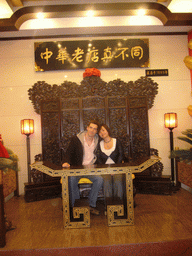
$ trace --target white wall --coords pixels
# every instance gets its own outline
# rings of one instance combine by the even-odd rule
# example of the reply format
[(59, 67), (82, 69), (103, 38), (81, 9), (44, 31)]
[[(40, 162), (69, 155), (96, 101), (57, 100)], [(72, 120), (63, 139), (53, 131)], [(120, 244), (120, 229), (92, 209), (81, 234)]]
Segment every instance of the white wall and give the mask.
[[(34, 44), (35, 40), (23, 40), (19, 41), (0, 41), (0, 66), (1, 72), (0, 87), (0, 132), (3, 138), (5, 146), (13, 150), (19, 157), (19, 190), (20, 194), (24, 194), (24, 183), (28, 181), (27, 172), (26, 137), (20, 133), (20, 120), (27, 118), (34, 119), (35, 125), (35, 133), (30, 136), (31, 146), (31, 162), (33, 162), (35, 155), (41, 153), (41, 133), (40, 116), (34, 112), (32, 104), (28, 97), (28, 89), (32, 87), (37, 81), (45, 81), (51, 85), (56, 84), (60, 85), (64, 80), (72, 81), (80, 83), (83, 78), (83, 74), (84, 70), (72, 71), (63, 71), (35, 72), (34, 55)], [(183, 61), (184, 57), (188, 55), (187, 40), (187, 36), (150, 36), (144, 38), (149, 38), (150, 62), (150, 69), (169, 69), (169, 76), (151, 78), (159, 84), (158, 94), (155, 99), (154, 107), (149, 110), (149, 119), (150, 143), (151, 147), (158, 149), (164, 168), (163, 175), (170, 175), (169, 142), (169, 130), (164, 127), (164, 113), (171, 112), (176, 112), (178, 115), (178, 128), (173, 130), (175, 138), (186, 128), (191, 128), (191, 118), (188, 114), (187, 107), (192, 104), (191, 97), (191, 87), (190, 72), (186, 67)], [(145, 76), (145, 69), (139, 68), (130, 68), (125, 69), (105, 69), (101, 70), (101, 78), (107, 82), (119, 78), (125, 81), (135, 81), (141, 76)], [(189, 146), (175, 139), (175, 146)], [(52, 39), (43, 41), (54, 41)]]

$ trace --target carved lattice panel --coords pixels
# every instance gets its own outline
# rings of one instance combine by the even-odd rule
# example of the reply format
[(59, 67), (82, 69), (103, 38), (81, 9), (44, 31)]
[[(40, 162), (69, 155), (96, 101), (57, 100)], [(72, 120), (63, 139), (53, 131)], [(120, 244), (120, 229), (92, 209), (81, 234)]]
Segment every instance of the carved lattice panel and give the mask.
[(78, 110), (70, 110), (66, 111), (62, 111), (61, 114), (61, 142), (62, 148), (65, 152), (69, 144), (71, 137), (79, 133), (80, 129), (80, 111)]
[(82, 105), (83, 109), (91, 109), (89, 108), (96, 109), (105, 108), (105, 98), (101, 97), (85, 97), (87, 98), (83, 98), (82, 101)]
[(112, 137), (119, 138), (121, 142), (124, 149), (124, 153), (127, 160), (129, 157), (129, 136), (127, 132), (127, 127), (126, 110), (124, 109), (110, 109), (109, 112), (109, 127), (111, 127), (111, 129)]
[(82, 99), (82, 116), (83, 130), (86, 129), (87, 126), (90, 120), (96, 120), (100, 123), (105, 123), (106, 121), (106, 117), (105, 102), (105, 98), (103, 97), (87, 97)]
[(127, 97), (108, 97), (108, 104), (109, 108), (115, 107), (119, 107), (123, 108), (122, 107), (126, 108), (127, 104)]
[(41, 113), (46, 112), (52, 112), (54, 111), (58, 112), (60, 107), (59, 106), (59, 102), (57, 101), (44, 101), (43, 103), (42, 101), (41, 108)]
[(135, 160), (141, 157), (149, 156), (150, 154), (149, 138), (148, 121), (148, 117), (147, 108), (146, 104), (145, 97), (134, 97), (129, 99), (129, 112), (130, 128), (131, 148), (131, 158)]
[(61, 127), (61, 147), (63, 152), (65, 152), (69, 144), (71, 137), (77, 134), (80, 130), (80, 102), (79, 98), (71, 98), (67, 99), (67, 98), (61, 100), (61, 109), (60, 113)]
[(86, 129), (87, 125), (91, 119), (92, 121), (93, 119), (98, 121), (100, 123), (105, 123), (106, 121), (105, 110), (103, 109), (98, 109), (92, 110), (94, 109), (90, 110), (92, 109), (88, 110), (83, 110), (83, 115), (84, 129)]
[(130, 145), (129, 140), (130, 142), (129, 133), (129, 122), (127, 114), (127, 97), (109, 97), (108, 100), (108, 113), (109, 124), (108, 122), (113, 137), (118, 138), (119, 138), (121, 142), (124, 149), (125, 158), (128, 160), (129, 156), (130, 149), (129, 147)]
[(42, 113), (42, 130), (43, 156), (43, 160), (46, 161), (50, 161), (54, 163), (59, 165), (61, 160), (60, 144), (59, 143), (60, 139), (60, 135), (59, 112), (49, 112), (45, 113), (46, 112)]
[(79, 109), (79, 98), (71, 98), (67, 99), (63, 99), (61, 102), (61, 109), (64, 110), (69, 109), (67, 110), (75, 109)]

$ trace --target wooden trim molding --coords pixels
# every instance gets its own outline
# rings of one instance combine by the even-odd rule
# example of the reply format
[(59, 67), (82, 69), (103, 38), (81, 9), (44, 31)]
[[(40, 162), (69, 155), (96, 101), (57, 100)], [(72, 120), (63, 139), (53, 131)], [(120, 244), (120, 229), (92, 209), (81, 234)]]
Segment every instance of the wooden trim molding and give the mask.
[(53, 18), (76, 17), (84, 17), (87, 10), (93, 9), (98, 17), (105, 16), (125, 16), (134, 15), (139, 8), (143, 8), (147, 10), (146, 15), (150, 15), (155, 17), (161, 20), (164, 26), (188, 26), (192, 25), (192, 13), (171, 13), (168, 8), (161, 4), (157, 3), (138, 3), (116, 3), (94, 4), (90, 4), (76, 5), (78, 4), (61, 5), (33, 6), (20, 8), (10, 18), (6, 19), (0, 19), (0, 32), (5, 31), (15, 31), (19, 30), (20, 26), (27, 20), (36, 18), (36, 13), (40, 12), (44, 12), (46, 14), (46, 18)]
[(19, 7), (23, 6), (23, 1), (21, 0), (10, 0), (11, 4), (15, 7)]

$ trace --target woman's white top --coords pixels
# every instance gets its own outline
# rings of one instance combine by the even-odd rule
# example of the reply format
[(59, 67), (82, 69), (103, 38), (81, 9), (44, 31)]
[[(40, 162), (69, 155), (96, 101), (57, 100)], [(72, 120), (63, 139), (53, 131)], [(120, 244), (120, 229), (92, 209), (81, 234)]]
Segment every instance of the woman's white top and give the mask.
[(113, 144), (112, 148), (108, 149), (105, 149), (104, 146), (104, 140), (100, 141), (100, 145), (101, 151), (107, 155), (108, 157), (107, 162), (106, 160), (106, 164), (114, 164), (115, 162), (109, 157), (114, 150), (115, 150), (116, 146), (116, 138), (112, 138), (113, 142)]

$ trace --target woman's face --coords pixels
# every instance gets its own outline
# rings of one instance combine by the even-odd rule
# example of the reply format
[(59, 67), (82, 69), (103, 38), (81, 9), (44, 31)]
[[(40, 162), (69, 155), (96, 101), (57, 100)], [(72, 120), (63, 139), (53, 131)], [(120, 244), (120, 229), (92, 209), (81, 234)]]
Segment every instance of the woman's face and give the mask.
[(103, 139), (109, 136), (108, 131), (102, 126), (99, 132), (99, 136)]

